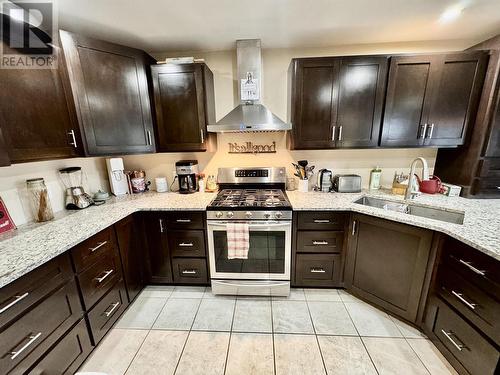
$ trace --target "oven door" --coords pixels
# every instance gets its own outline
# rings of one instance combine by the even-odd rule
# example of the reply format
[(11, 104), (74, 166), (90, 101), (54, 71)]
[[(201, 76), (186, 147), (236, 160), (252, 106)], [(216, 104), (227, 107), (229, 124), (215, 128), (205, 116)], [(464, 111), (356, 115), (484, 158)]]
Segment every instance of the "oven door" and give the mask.
[(248, 259), (228, 259), (226, 221), (209, 221), (207, 225), (210, 268), (211, 278), (218, 279), (242, 279), (265, 280), (290, 280), (291, 252), (291, 221), (274, 222), (245, 221), (249, 226), (249, 246)]

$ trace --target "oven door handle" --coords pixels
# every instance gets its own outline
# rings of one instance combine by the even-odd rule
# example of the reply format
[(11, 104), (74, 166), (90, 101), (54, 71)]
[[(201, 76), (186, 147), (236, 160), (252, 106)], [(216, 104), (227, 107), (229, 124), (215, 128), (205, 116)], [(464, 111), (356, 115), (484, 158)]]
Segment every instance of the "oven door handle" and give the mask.
[[(234, 283), (229, 281), (217, 280), (217, 283), (226, 285), (230, 286), (243, 287), (249, 287), (262, 286), (264, 285), (253, 284)], [(270, 285), (265, 285), (266, 286), (273, 287), (286, 286), (290, 284), (290, 282), (288, 281), (283, 281), (285, 282), (274, 283)]]
[[(275, 228), (276, 227), (288, 227), (291, 225), (291, 221), (287, 221), (289, 222), (277, 222), (271, 223), (267, 222), (256, 222), (248, 223), (249, 227), (249, 228), (258, 227), (263, 227), (267, 228), (271, 227)], [(234, 223), (232, 222), (226, 221), (222, 222), (216, 221), (218, 222), (213, 222), (209, 221), (207, 226), (226, 226), (227, 224)]]

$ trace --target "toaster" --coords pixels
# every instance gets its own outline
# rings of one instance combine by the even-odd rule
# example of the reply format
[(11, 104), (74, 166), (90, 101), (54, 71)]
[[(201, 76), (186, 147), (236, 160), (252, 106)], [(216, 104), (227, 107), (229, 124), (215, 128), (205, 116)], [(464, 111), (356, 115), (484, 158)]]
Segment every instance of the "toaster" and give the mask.
[(357, 175), (350, 174), (346, 175), (335, 175), (333, 179), (333, 189), (335, 192), (348, 193), (357, 193), (361, 192), (361, 176)]

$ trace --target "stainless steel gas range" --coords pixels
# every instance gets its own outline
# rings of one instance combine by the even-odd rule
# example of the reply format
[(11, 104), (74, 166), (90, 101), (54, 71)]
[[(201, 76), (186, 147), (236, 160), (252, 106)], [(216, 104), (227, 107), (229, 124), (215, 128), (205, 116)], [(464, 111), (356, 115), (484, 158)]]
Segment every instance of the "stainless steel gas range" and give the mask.
[[(216, 294), (247, 295), (288, 295), (290, 288), (292, 209), (285, 193), (286, 168), (220, 168), (218, 172), (219, 193), (207, 208), (208, 243), (212, 292)], [(244, 259), (228, 259), (227, 226), (231, 223), (248, 223), (249, 235), (248, 257)]]

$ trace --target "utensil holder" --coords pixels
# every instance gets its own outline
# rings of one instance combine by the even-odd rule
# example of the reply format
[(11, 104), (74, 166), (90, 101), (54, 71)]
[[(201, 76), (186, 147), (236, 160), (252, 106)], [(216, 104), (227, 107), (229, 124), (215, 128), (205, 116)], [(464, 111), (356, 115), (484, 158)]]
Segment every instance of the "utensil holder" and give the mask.
[(300, 179), (298, 185), (298, 191), (301, 192), (308, 192), (309, 188), (309, 180), (304, 180)]

